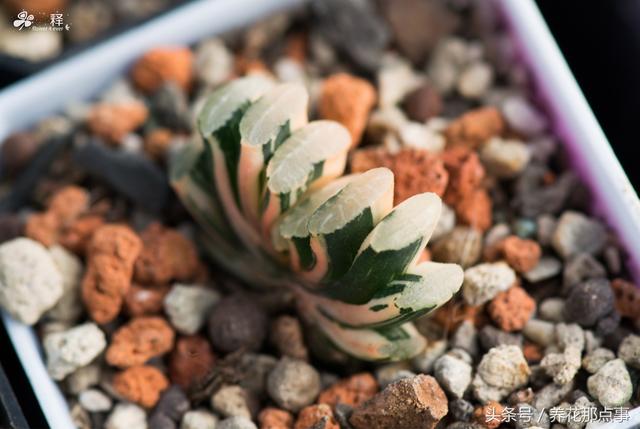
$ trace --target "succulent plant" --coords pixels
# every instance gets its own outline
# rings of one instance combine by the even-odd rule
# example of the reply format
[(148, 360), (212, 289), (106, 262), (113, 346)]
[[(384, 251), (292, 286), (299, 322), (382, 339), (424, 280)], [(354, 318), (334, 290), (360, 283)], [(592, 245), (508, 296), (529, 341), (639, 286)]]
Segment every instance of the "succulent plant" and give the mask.
[(376, 168), (360, 174), (343, 175), (351, 142), (349, 133), (342, 125), (331, 121), (307, 121), (308, 95), (302, 86), (294, 84), (277, 84), (265, 77), (252, 76), (233, 81), (211, 93), (197, 120), (201, 138), (184, 147), (174, 158), (171, 167), (172, 185), (201, 228), (203, 245), (216, 261), (250, 284), (257, 286), (288, 286), (295, 291), (300, 314), (307, 323), (319, 329), (333, 345), (356, 357), (367, 360), (395, 360), (411, 357), (423, 349), (426, 341), (409, 321), (433, 310), (448, 301), (461, 286), (463, 274), (459, 265), (417, 261), (437, 223), (441, 208), (440, 198), (432, 193), (418, 194), (393, 207), (394, 176), (389, 169)]

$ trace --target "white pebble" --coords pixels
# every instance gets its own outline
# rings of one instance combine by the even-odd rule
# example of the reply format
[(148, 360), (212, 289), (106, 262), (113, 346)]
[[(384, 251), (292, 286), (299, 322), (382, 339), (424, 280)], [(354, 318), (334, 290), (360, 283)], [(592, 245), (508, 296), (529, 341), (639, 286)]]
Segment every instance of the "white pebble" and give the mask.
[(403, 145), (407, 147), (428, 150), (429, 152), (438, 153), (444, 149), (445, 143), (445, 139), (443, 135), (433, 131), (425, 125), (417, 122), (407, 122), (399, 128), (399, 135)]
[(483, 357), (477, 369), (477, 373), (472, 382), (475, 397), (483, 403), (490, 401), (500, 401), (516, 389), (526, 385), (531, 371), (519, 347), (512, 345), (502, 345), (490, 349)]
[(569, 346), (561, 353), (549, 353), (545, 355), (540, 364), (547, 374), (552, 377), (555, 383), (563, 385), (572, 381), (581, 366), (581, 352), (577, 347)]
[(79, 394), (78, 399), (81, 406), (86, 410), (90, 412), (104, 412), (110, 410), (112, 405), (112, 401), (106, 394), (101, 391), (97, 389), (87, 389)]
[(10, 314), (19, 321), (32, 326), (39, 320), (43, 313), (53, 307), (61, 297), (63, 293), (63, 279), (52, 257), (43, 245), (33, 240), (26, 238), (17, 238), (0, 245), (0, 305)]
[(55, 333), (46, 336), (44, 340), (44, 347), (47, 358), (47, 368), (49, 373), (54, 380), (61, 380), (66, 376), (81, 367), (87, 365), (105, 349), (106, 345), (106, 339), (104, 334), (96, 324), (92, 323), (85, 323), (63, 332)]
[(201, 43), (196, 49), (195, 56), (195, 72), (198, 80), (211, 87), (219, 85), (229, 78), (233, 70), (234, 64), (234, 59), (231, 53), (220, 39), (214, 38)]
[(187, 411), (183, 416), (180, 425), (180, 429), (216, 429), (218, 421), (218, 418), (213, 414), (206, 410), (202, 409)]
[(399, 57), (389, 54), (383, 59), (383, 63), (377, 75), (378, 87), (378, 101), (380, 107), (396, 106), (404, 97), (404, 96), (424, 83), (425, 78), (415, 73), (409, 63)]
[(511, 96), (506, 99), (502, 106), (502, 111), (506, 121), (511, 128), (527, 137), (533, 137), (538, 135), (545, 131), (547, 127), (547, 121), (543, 114), (536, 109), (533, 105), (521, 96)]
[(587, 253), (593, 255), (598, 254), (606, 244), (607, 236), (605, 228), (598, 222), (588, 217), (581, 213), (570, 211), (566, 211), (561, 216), (552, 237), (552, 244), (555, 249), (565, 260), (579, 253)]
[(596, 373), (603, 365), (612, 360), (615, 359), (615, 354), (610, 350), (606, 348), (597, 348), (586, 355), (582, 360), (582, 367), (588, 372), (592, 374)]
[(474, 99), (478, 99), (484, 96), (492, 85), (494, 76), (493, 70), (486, 62), (478, 61), (467, 66), (460, 74), (457, 85), (458, 91), (463, 97)]
[(175, 284), (165, 298), (164, 303), (164, 308), (172, 325), (181, 333), (189, 335), (195, 334), (204, 324), (211, 309), (219, 300), (219, 294), (215, 291), (201, 286), (191, 285)]
[(481, 305), (487, 302), (493, 298), (500, 292), (507, 290), (516, 282), (516, 277), (515, 272), (503, 261), (494, 263), (483, 263), (467, 269), (464, 274), (464, 280), (462, 288), (464, 298), (467, 303), (474, 306)]
[(562, 263), (556, 258), (549, 256), (543, 256), (534, 268), (523, 274), (526, 280), (531, 283), (535, 283), (552, 278), (559, 274), (562, 270)]
[(497, 137), (493, 137), (482, 148), (480, 152), (481, 159), (488, 172), (494, 176), (500, 178), (511, 178), (515, 177), (523, 171), (529, 162), (531, 156), (527, 145), (520, 141), (512, 139), (508, 140)]
[(440, 385), (448, 392), (457, 398), (462, 398), (467, 388), (471, 382), (472, 376), (472, 366), (467, 362), (454, 356), (447, 354), (438, 359), (435, 363), (434, 368), (434, 374)]
[(53, 308), (47, 312), (47, 316), (55, 321), (74, 322), (82, 314), (83, 308), (80, 290), (80, 286), (83, 270), (82, 264), (79, 258), (62, 247), (58, 245), (54, 245), (48, 250), (52, 258), (62, 277), (63, 292), (62, 296)]
[(624, 338), (620, 345), (618, 349), (618, 357), (624, 361), (628, 365), (635, 368), (640, 368), (640, 336), (631, 334)]
[(225, 417), (243, 416), (241, 417), (251, 418), (252, 413), (250, 407), (248, 395), (247, 391), (241, 387), (236, 385), (228, 385), (222, 387), (211, 396), (211, 405), (214, 411)]
[(106, 420), (104, 428), (107, 429), (147, 429), (147, 420), (145, 411), (139, 406), (129, 403), (118, 403)]

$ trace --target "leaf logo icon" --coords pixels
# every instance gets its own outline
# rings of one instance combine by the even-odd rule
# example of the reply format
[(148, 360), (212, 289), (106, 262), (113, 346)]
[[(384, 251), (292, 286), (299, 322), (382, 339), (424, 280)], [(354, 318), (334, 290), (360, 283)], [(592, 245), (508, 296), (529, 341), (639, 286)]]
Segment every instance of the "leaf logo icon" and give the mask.
[(26, 11), (25, 12), (24, 10), (17, 14), (17, 19), (13, 21), (13, 26), (21, 30), (24, 28), (27, 28), (31, 26), (34, 19), (34, 16)]

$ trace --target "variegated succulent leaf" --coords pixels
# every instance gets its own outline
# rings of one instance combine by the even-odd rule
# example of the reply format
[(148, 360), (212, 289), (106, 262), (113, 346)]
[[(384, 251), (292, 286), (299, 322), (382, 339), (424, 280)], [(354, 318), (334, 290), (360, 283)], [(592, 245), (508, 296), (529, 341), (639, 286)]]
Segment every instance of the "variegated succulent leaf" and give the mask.
[(255, 76), (236, 80), (211, 93), (201, 112), (197, 123), (202, 138), (186, 146), (171, 162), (171, 180), (176, 191), (203, 231), (204, 247), (216, 261), (253, 285), (287, 285), (295, 291), (301, 316), (323, 333), (332, 344), (356, 357), (367, 360), (396, 360), (411, 357), (422, 350), (426, 341), (409, 322), (447, 302), (462, 285), (462, 270), (458, 265), (427, 262), (419, 263), (420, 256), (438, 221), (442, 204), (439, 197), (431, 193), (418, 194), (393, 207), (394, 176), (387, 168), (376, 168), (360, 174), (343, 175), (351, 142), (349, 132), (339, 123), (324, 120), (308, 122), (307, 113), (308, 94), (302, 86), (295, 84), (277, 84), (264, 77)]

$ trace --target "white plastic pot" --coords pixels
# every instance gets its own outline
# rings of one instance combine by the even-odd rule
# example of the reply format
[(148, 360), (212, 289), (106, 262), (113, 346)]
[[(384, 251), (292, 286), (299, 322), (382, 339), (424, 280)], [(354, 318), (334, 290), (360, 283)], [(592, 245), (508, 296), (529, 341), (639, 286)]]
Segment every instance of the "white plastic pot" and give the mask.
[[(38, 74), (0, 92), (0, 142), (11, 132), (27, 128), (48, 115), (61, 110), (71, 102), (91, 99), (119, 77), (135, 59), (147, 50), (156, 46), (194, 43), (203, 38), (248, 24), (274, 11), (299, 5), (305, 0), (202, 0), (192, 2)], [(628, 262), (636, 280), (640, 279), (640, 202), (571, 73), (533, 0), (496, 0), (513, 37), (517, 40), (521, 57), (532, 73), (538, 91), (551, 116), (554, 130), (566, 146), (576, 170), (594, 195), (593, 213), (603, 218), (617, 233), (628, 253)], [(67, 409), (66, 402), (57, 386), (47, 374), (37, 338), (31, 328), (15, 321), (3, 312), (2, 319), (48, 422), (52, 427), (65, 429), (74, 427)], [(632, 421), (625, 427), (632, 427), (633, 422), (640, 423), (640, 410), (636, 409), (631, 412)]]

